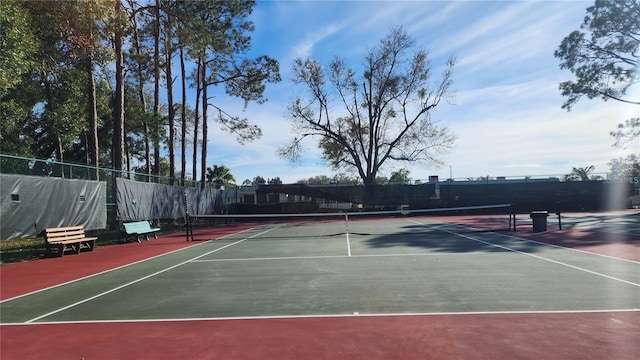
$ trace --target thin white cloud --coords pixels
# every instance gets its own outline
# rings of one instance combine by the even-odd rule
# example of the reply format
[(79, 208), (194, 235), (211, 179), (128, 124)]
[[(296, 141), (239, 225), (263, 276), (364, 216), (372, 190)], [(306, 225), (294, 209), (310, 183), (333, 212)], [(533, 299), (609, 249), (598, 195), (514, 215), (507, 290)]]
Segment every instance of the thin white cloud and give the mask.
[(471, 71), (473, 71), (497, 64), (504, 66), (505, 64), (516, 65), (534, 58), (538, 56), (548, 59), (553, 59), (553, 52), (561, 40), (556, 38), (563, 32), (556, 30), (563, 17), (559, 12), (554, 14), (547, 16), (535, 22), (526, 24), (513, 31), (508, 32), (495, 36), (493, 40), (483, 41), (480, 45), (472, 47), (470, 54), (459, 59), (458, 66), (468, 66)]
[(447, 22), (450, 22), (456, 16), (456, 12), (461, 11), (465, 3), (462, 1), (452, 1), (445, 3), (444, 7), (439, 8), (436, 12), (429, 11), (427, 16), (422, 16), (410, 25), (408, 26), (407, 31), (410, 33), (418, 33), (425, 29), (437, 27)]
[(346, 23), (337, 23), (335, 24), (328, 24), (322, 28), (318, 29), (306, 34), (304, 39), (293, 46), (291, 53), (292, 53), (292, 58), (305, 58), (311, 55), (314, 48), (318, 43), (338, 32), (345, 27)]
[[(497, 31), (499, 32), (511, 27), (513, 23), (524, 16), (534, 3), (531, 2), (503, 3), (510, 4), (503, 10), (498, 12), (488, 13), (487, 16), (482, 17), (477, 21), (467, 26), (460, 26), (458, 31), (452, 35), (446, 36), (433, 43), (435, 54), (446, 54), (455, 53), (467, 46), (485, 42), (487, 37), (492, 35)], [(470, 14), (464, 14), (465, 18)], [(476, 5), (483, 3), (479, 2)]]

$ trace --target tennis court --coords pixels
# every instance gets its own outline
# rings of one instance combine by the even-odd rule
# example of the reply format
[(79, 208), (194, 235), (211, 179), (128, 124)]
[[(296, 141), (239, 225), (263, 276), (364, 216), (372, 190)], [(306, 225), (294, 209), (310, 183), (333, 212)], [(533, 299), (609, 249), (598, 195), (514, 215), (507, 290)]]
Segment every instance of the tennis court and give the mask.
[[(183, 245), (168, 252), (1, 301), (2, 359), (37, 357), (102, 358), (126, 357), (167, 358), (379, 358), (491, 358), (595, 358), (637, 359), (640, 355), (640, 262), (633, 260), (639, 246), (637, 233), (627, 233), (628, 256), (613, 256), (556, 245), (543, 239), (535, 239), (525, 228), (517, 232), (504, 231), (512, 220), (503, 214), (456, 216), (352, 216), (348, 219), (324, 217), (254, 220), (208, 227), (196, 225), (193, 243), (175, 235), (169, 240)], [(81, 261), (88, 253), (40, 262)], [(541, 236), (567, 237), (571, 230), (551, 230)], [(149, 248), (169, 242), (163, 238), (138, 245)], [(565, 226), (573, 228), (570, 217)]]

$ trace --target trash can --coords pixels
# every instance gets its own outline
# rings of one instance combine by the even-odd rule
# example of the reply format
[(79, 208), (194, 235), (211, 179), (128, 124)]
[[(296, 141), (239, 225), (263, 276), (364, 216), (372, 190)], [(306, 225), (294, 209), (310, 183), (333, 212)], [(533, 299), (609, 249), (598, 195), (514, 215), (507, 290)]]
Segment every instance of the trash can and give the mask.
[(530, 218), (532, 219), (533, 223), (533, 232), (542, 232), (547, 231), (547, 217), (549, 216), (548, 211), (532, 211), (530, 214)]

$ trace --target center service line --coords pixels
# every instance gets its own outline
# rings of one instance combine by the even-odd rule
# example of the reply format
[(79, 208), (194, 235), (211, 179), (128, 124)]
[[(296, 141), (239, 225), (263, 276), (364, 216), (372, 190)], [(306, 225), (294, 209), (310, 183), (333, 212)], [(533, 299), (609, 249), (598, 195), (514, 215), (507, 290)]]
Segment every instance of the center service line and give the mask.
[(156, 272), (138, 279), (101, 293), (53, 311), (42, 315), (27, 321), (24, 323), (31, 323), (52, 315), (103, 296), (137, 283), (163, 273), (211, 254), (243, 242), (249, 239), (256, 237), (283, 226), (282, 224), (281, 226), (274, 227), (257, 234), (253, 235), (216, 249), (193, 258)]
[(345, 213), (345, 231), (346, 237), (347, 249), (348, 257), (352, 257), (350, 242), (349, 230), (348, 221), (348, 215), (349, 214)]

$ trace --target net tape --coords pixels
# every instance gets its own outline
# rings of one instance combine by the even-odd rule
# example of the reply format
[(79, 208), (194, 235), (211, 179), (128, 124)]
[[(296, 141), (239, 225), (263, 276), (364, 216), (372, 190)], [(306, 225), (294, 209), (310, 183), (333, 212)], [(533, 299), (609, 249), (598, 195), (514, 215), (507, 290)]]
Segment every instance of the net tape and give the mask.
[(336, 217), (349, 216), (390, 215), (408, 215), (417, 214), (444, 213), (456, 211), (473, 211), (497, 209), (503, 209), (512, 208), (512, 204), (497, 204), (495, 205), (469, 206), (461, 207), (438, 208), (426, 209), (417, 209), (413, 210), (409, 209), (377, 211), (356, 211), (338, 212), (316, 213), (292, 213), (274, 214), (270, 213), (262, 214), (224, 214), (202, 215), (190, 215), (193, 219), (203, 218), (201, 219), (211, 218), (222, 219), (226, 218), (233, 219), (257, 219), (261, 218), (312, 217)]
[[(349, 233), (349, 226), (350, 218), (362, 218), (384, 216), (424, 216), (429, 214), (442, 215), (450, 215), (457, 212), (456, 216), (462, 212), (466, 215), (470, 212), (474, 211), (503, 210), (502, 215), (509, 214), (509, 223), (508, 227), (509, 231), (515, 230), (515, 221), (514, 206), (511, 204), (498, 204), (492, 205), (440, 208), (424, 209), (412, 210), (404, 208), (393, 211), (359, 211), (341, 212), (277, 214), (272, 213), (260, 214), (225, 214), (203, 215), (191, 215), (187, 214), (187, 220), (186, 227), (187, 231), (186, 236), (187, 241), (194, 241), (193, 228), (193, 224), (202, 221), (212, 220), (216, 221), (221, 220), (226, 222), (227, 220), (236, 221), (265, 221), (269, 222), (273, 220), (277, 221), (287, 219), (318, 219), (343, 218), (346, 224), (346, 232)], [(481, 231), (479, 230), (473, 229), (473, 231)]]

